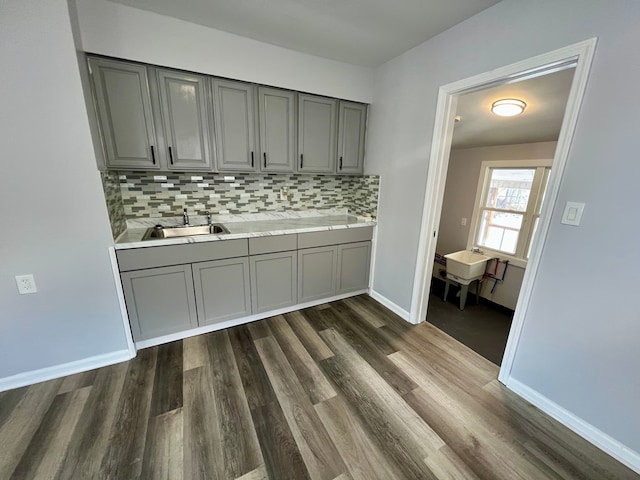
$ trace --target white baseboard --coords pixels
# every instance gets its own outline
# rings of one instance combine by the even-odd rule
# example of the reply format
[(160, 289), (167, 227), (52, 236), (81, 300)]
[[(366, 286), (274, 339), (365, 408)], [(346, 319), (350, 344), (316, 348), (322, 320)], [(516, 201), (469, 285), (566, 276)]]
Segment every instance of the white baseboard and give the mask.
[(137, 349), (147, 348), (158, 345), (220, 330), (252, 322), (306, 308), (343, 299), (354, 296), (368, 293), (368, 290), (357, 291), (338, 295), (291, 306), (280, 309), (270, 311), (239, 318), (211, 325), (196, 328), (146, 340), (136, 342)]
[(625, 465), (636, 472), (640, 474), (640, 453), (634, 451), (600, 430), (521, 382), (512, 378), (508, 378), (506, 386), (511, 390), (544, 412), (588, 441)]
[(380, 303), (389, 309), (408, 322), (410, 321), (410, 313), (406, 310), (402, 308), (374, 290), (372, 289), (369, 294), (372, 298)]
[(58, 378), (126, 361), (130, 360), (132, 356), (129, 350), (121, 350), (114, 352), (98, 355), (75, 361), (18, 374), (0, 379), (0, 392)]

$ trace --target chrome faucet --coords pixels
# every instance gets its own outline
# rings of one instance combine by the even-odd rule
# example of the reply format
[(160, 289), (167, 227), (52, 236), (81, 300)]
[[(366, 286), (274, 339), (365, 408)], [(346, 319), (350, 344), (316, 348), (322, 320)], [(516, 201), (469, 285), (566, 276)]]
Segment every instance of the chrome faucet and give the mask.
[(206, 222), (209, 226), (212, 222), (211, 221), (211, 213), (208, 211), (203, 212), (205, 213), (206, 218)]
[(475, 248), (472, 248), (472, 253), (480, 254), (484, 254), (484, 252), (477, 247), (473, 247)]
[(184, 208), (183, 211), (183, 225), (187, 226), (188, 224), (189, 226), (189, 217), (187, 212), (187, 208)]

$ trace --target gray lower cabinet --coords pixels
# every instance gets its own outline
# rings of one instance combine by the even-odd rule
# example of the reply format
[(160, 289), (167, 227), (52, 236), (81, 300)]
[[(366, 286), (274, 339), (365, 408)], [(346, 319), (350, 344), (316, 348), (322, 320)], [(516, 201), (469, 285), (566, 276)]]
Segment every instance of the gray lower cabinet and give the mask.
[(298, 172), (323, 173), (334, 173), (336, 156), (336, 118), (337, 100), (333, 99), (303, 94), (298, 94), (298, 152), (299, 156), (297, 168)]
[(255, 86), (246, 83), (215, 79), (213, 79), (213, 87), (214, 107), (218, 170), (223, 171), (256, 171), (257, 167), (256, 163), (257, 143), (255, 120)]
[(136, 342), (193, 328), (197, 326), (196, 305), (194, 294), (191, 265), (180, 265), (147, 269), (120, 273), (133, 336)]
[(336, 293), (336, 289), (338, 253), (338, 246), (331, 246), (303, 249), (298, 251), (298, 302), (301, 303), (323, 298), (334, 296)]
[(144, 169), (148, 170), (159, 169), (159, 163), (156, 157), (157, 151), (157, 141), (155, 133), (146, 66), (93, 57), (88, 59), (94, 90), (95, 98), (108, 168)]
[(251, 293), (252, 299), (252, 310), (254, 314), (295, 305), (297, 301), (297, 251), (281, 252), (250, 256)]
[(156, 72), (157, 80), (159, 108), (161, 114), (162, 132), (164, 132), (164, 151), (158, 153), (165, 156), (165, 162), (169, 170), (210, 170), (213, 164), (211, 143), (212, 133), (210, 128), (208, 83), (206, 77), (168, 70), (158, 69)]
[(200, 326), (222, 322), (250, 315), (251, 311), (251, 303), (249, 269), (249, 262), (247, 257), (196, 263), (192, 264), (196, 303), (198, 312), (198, 322)]
[(338, 265), (337, 294), (347, 293), (355, 291), (367, 289), (369, 282), (369, 278), (371, 247), (371, 241), (345, 244), (338, 245)]
[(295, 92), (262, 87), (258, 88), (259, 107), (260, 145), (260, 171), (265, 172), (293, 172), (295, 168), (295, 138), (296, 134), (295, 113)]
[(337, 173), (342, 174), (362, 174), (363, 170), (365, 137), (365, 132), (367, 109), (366, 105), (357, 103), (340, 101), (339, 106), (338, 135), (338, 158)]

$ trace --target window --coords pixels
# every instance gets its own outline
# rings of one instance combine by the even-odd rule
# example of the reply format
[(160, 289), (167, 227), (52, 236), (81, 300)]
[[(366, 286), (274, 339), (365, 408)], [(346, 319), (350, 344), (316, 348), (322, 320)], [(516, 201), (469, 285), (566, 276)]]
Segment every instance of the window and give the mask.
[(470, 231), (469, 248), (476, 247), (494, 252), (513, 259), (528, 260), (532, 238), (536, 231), (551, 166), (551, 160), (536, 160), (534, 161), (501, 161), (483, 162), (476, 197), (472, 227)]

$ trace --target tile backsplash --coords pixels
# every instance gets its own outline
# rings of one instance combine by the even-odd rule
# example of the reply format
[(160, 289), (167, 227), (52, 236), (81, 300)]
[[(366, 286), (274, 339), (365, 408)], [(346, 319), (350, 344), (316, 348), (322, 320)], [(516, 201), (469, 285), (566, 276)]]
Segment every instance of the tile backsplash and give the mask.
[[(183, 208), (187, 207), (190, 213), (202, 214), (207, 210), (214, 214), (232, 214), (315, 209), (348, 208), (349, 212), (357, 215), (370, 214), (374, 219), (377, 215), (377, 208), (380, 176), (354, 176), (287, 174), (231, 174), (211, 173), (141, 172), (119, 171), (115, 172), (103, 172), (102, 177), (114, 235), (121, 231), (123, 220), (147, 217), (173, 217), (181, 215)], [(281, 199), (281, 193), (286, 194), (286, 199)]]
[(127, 229), (126, 218), (121, 191), (119, 177), (116, 172), (106, 171), (102, 171), (101, 176), (112, 231), (113, 237), (116, 238)]

